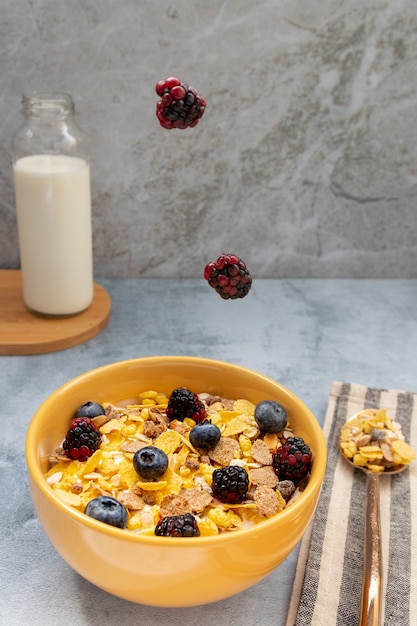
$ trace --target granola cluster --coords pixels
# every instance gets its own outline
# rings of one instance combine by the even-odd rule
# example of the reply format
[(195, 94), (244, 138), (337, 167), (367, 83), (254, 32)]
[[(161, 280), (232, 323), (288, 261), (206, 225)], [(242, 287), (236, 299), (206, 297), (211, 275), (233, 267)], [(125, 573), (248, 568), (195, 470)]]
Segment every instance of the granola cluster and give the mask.
[[(91, 419), (101, 435), (101, 446), (84, 462), (68, 459), (62, 448), (58, 448), (51, 457), (46, 479), (54, 493), (66, 503), (83, 512), (89, 501), (101, 495), (114, 497), (126, 507), (128, 514), (127, 529), (137, 533), (154, 534), (155, 527), (164, 517), (191, 514), (196, 517), (201, 536), (214, 535), (258, 523), (280, 512), (300, 494), (306, 481), (296, 486), (288, 480), (280, 482), (272, 466), (273, 454), (285, 439), (295, 435), (288, 425), (280, 434), (261, 433), (254, 417), (255, 405), (246, 399), (231, 400), (203, 393), (197, 395), (206, 408), (206, 417), (222, 431), (220, 439), (213, 449), (197, 449), (190, 443), (189, 434), (195, 423), (191, 418), (170, 421), (166, 414), (168, 396), (151, 390), (140, 393), (136, 403), (118, 406), (103, 402), (104, 414)], [(230, 466), (244, 467), (249, 477), (249, 489), (244, 503), (226, 504), (212, 496), (212, 475), (215, 469)], [(150, 445), (160, 448), (169, 458), (168, 468), (159, 479), (147, 480), (140, 477), (134, 468), (132, 460), (137, 450)]]

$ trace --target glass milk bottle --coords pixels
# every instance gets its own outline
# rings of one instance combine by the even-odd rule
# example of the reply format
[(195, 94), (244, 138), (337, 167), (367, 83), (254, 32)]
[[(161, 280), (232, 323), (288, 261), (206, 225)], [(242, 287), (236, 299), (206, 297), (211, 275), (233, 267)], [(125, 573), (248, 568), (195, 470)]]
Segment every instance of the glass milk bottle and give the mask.
[(68, 93), (34, 93), (23, 97), (24, 124), (14, 135), (12, 149), (19, 246), (23, 286), (23, 298), (28, 310), (46, 316), (67, 316), (76, 314), (88, 308), (93, 298), (92, 222), (91, 211), (90, 170), (83, 143), (83, 133), (74, 121), (74, 101)]

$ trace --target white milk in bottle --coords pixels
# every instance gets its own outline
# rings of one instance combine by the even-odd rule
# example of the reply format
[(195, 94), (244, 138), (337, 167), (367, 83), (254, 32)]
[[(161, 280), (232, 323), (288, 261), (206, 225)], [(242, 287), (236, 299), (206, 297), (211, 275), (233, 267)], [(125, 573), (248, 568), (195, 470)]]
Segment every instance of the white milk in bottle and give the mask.
[(71, 97), (65, 94), (37, 94), (24, 99), (26, 124), (15, 136), (13, 144), (14, 152), (14, 180), (20, 255), (23, 285), (23, 296), (26, 306), (33, 312), (49, 316), (66, 316), (78, 313), (88, 308), (93, 300), (93, 275), (90, 170), (88, 162), (80, 146), (80, 130), (72, 123), (73, 105)]

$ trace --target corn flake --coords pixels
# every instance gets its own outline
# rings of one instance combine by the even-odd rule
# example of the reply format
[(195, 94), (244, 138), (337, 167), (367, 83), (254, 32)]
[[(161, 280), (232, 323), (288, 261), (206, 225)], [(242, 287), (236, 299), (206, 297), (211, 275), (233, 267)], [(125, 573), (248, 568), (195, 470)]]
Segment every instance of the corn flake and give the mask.
[(156, 438), (153, 444), (155, 446), (162, 450), (167, 454), (173, 453), (180, 446), (182, 442), (181, 435), (177, 432), (173, 430), (166, 430), (160, 435)]
[(137, 486), (145, 491), (159, 491), (163, 489), (167, 486), (168, 482), (165, 480), (161, 481), (137, 481)]
[(126, 420), (125, 416), (120, 418), (121, 419), (112, 419), (107, 422), (100, 427), (100, 431), (102, 434), (106, 434), (110, 433), (114, 431), (121, 431)]
[(211, 521), (215, 523), (217, 527), (224, 529), (234, 529), (242, 527), (242, 521), (241, 517), (232, 511), (227, 511), (220, 508), (213, 508), (208, 511), (207, 516)]
[(249, 400), (243, 399), (237, 399), (233, 404), (233, 406), (234, 410), (238, 412), (246, 415), (253, 416), (255, 411), (255, 405), (251, 402)]
[(417, 457), (415, 453), (409, 444), (404, 441), (400, 440), (396, 440), (392, 442), (392, 449), (394, 453), (398, 455), (404, 464), (409, 463)]
[(57, 488), (53, 492), (66, 504), (76, 507), (80, 506), (81, 502), (81, 498), (79, 494), (74, 494), (64, 489)]
[(239, 415), (229, 421), (226, 426), (222, 433), (223, 436), (227, 437), (239, 434), (244, 432), (248, 425), (244, 418)]

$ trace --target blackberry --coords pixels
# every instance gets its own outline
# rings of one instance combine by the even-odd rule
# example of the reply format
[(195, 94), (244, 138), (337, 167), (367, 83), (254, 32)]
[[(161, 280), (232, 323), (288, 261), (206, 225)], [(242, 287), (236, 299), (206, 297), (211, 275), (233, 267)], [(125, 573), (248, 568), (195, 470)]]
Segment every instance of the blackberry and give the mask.
[(202, 401), (199, 400), (197, 394), (184, 387), (180, 387), (173, 390), (170, 396), (166, 412), (167, 417), (171, 421), (176, 419), (182, 421), (186, 418), (190, 418), (196, 421), (203, 421), (205, 417), (206, 413), (205, 407)]
[(154, 532), (156, 536), (177, 537), (195, 537), (200, 536), (200, 533), (196, 519), (192, 514), (188, 513), (183, 515), (169, 516), (164, 517), (156, 526)]
[(203, 115), (206, 107), (205, 99), (199, 95), (195, 89), (186, 82), (176, 77), (171, 76), (163, 80), (159, 81), (155, 86), (155, 90), (160, 99), (157, 103), (156, 108), (156, 114), (161, 126), (166, 129), (170, 129), (174, 128), (183, 129), (196, 126)]
[(291, 437), (286, 439), (273, 455), (273, 468), (280, 481), (291, 480), (295, 485), (308, 475), (311, 468), (312, 460), (312, 454), (309, 447), (301, 437)]
[(248, 293), (252, 284), (252, 278), (244, 262), (237, 256), (233, 254), (221, 254), (216, 261), (211, 261), (205, 266), (204, 273), (204, 277), (212, 288), (224, 299), (236, 299), (245, 297)]
[(222, 502), (230, 504), (237, 504), (241, 503), (245, 500), (249, 486), (249, 477), (247, 472), (243, 467), (237, 466), (228, 466), (219, 469), (215, 469), (212, 475), (212, 490), (213, 496)]
[(78, 460), (84, 462), (99, 448), (101, 441), (101, 436), (91, 419), (87, 417), (79, 417), (72, 420), (68, 431), (62, 445), (67, 457), (74, 460)]

